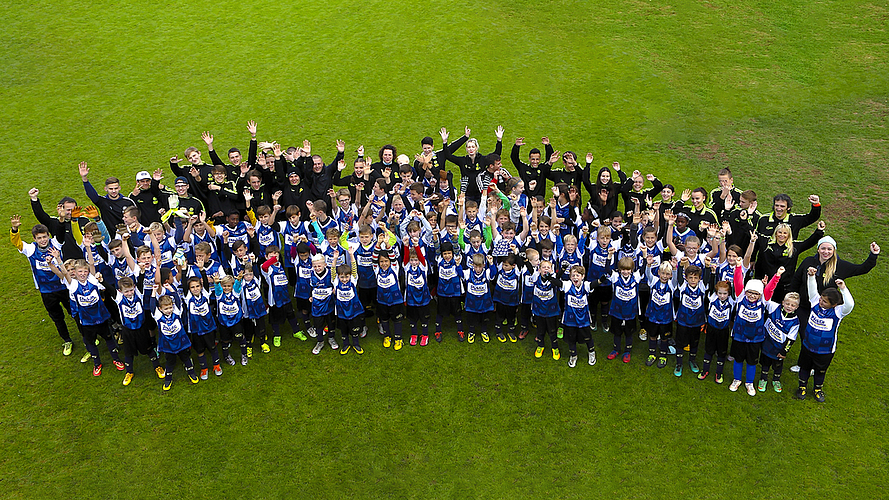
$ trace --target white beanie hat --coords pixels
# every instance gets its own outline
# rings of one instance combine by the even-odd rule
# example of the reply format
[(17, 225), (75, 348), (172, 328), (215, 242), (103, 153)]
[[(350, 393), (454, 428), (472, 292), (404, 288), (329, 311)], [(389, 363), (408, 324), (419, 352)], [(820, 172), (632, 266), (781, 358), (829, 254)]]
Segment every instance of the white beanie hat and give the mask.
[(750, 291), (757, 292), (755, 293), (763, 294), (764, 286), (761, 280), (752, 279), (747, 282), (744, 290), (745, 292)]
[(819, 240), (817, 246), (816, 244), (816, 249), (821, 247), (820, 246), (824, 243), (828, 243), (834, 247), (834, 251), (837, 247), (836, 242), (831, 236), (824, 236)]

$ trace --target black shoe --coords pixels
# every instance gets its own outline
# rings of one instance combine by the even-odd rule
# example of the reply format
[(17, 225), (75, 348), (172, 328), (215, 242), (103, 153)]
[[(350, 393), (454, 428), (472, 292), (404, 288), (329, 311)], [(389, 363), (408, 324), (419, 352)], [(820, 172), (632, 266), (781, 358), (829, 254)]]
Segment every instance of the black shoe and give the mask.
[(659, 368), (663, 368), (665, 367), (667, 363), (667, 358), (664, 356), (662, 356), (658, 358), (657, 367)]
[(823, 403), (825, 400), (825, 395), (822, 389), (815, 389), (814, 392), (814, 397), (816, 402)]
[(799, 387), (795, 393), (793, 398), (800, 400), (805, 400), (807, 395), (807, 391), (806, 387)]

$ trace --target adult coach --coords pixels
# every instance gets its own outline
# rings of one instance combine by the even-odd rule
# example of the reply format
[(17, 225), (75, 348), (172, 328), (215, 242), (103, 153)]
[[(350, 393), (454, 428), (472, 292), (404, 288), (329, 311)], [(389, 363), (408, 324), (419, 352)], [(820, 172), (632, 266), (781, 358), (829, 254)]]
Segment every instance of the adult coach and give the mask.
[[(511, 151), (511, 160), (524, 184), (524, 193), (530, 198), (538, 196), (542, 196), (546, 197), (547, 193), (546, 188), (546, 180), (552, 167), (549, 161), (541, 163), (542, 156), (541, 151), (537, 148), (532, 148), (529, 152), (529, 159), (527, 164), (520, 160), (520, 150), (521, 146), (525, 145), (524, 137), (520, 137), (516, 139)], [(554, 150), (547, 136), (540, 139), (544, 146), (545, 152), (545, 156), (548, 160), (553, 154)]]
[[(773, 212), (760, 218), (755, 231), (762, 237), (770, 237), (778, 225), (782, 223), (788, 224), (791, 228), (792, 235), (794, 239), (798, 238), (800, 229), (817, 222), (821, 216), (821, 210), (820, 197), (814, 194), (809, 196), (808, 201), (812, 204), (808, 214), (793, 214), (789, 212), (793, 205), (792, 200), (789, 195), (782, 193), (777, 195), (773, 199)], [(805, 294), (801, 294), (801, 297), (809, 297)]]
[[(470, 138), (471, 132), (470, 127), (465, 127), (465, 135), (449, 146), (447, 142), (449, 135), (448, 131), (443, 127), (440, 132), (444, 144), (443, 148), (446, 160), (452, 162), (460, 168), (461, 178), (461, 184), (460, 193), (465, 193), (466, 199), (480, 202), (481, 194), (476, 183), (472, 182), (486, 166), (487, 157), (478, 153), (478, 143), (476, 139)], [(501, 125), (495, 131), (497, 142), (493, 154), (500, 155), (502, 150), (502, 138), (504, 130)], [(465, 143), (467, 155), (458, 157), (452, 154)]]
[(114, 228), (123, 223), (123, 213), (127, 208), (137, 206), (133, 200), (120, 194), (120, 180), (116, 177), (108, 177), (105, 181), (104, 189), (107, 195), (100, 196), (92, 185), (88, 179), (89, 169), (86, 161), (79, 162), (78, 169), (86, 194), (93, 204), (97, 206), (100, 212), (102, 219), (105, 223), (106, 229), (110, 231)]

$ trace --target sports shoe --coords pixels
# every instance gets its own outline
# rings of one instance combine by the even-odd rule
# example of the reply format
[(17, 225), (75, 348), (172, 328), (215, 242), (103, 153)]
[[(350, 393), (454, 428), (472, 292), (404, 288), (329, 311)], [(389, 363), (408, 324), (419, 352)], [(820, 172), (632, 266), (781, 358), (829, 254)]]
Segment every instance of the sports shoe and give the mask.
[(403, 345), (403, 340), (399, 339), (397, 339), (394, 344), (394, 350), (398, 351), (398, 350), (402, 349)]
[(576, 365), (577, 360), (577, 356), (575, 355), (570, 355), (569, 358), (568, 362), (568, 366), (573, 369)]
[(82, 363), (86, 363), (91, 357), (91, 355), (87, 350), (81, 358), (80, 362)]
[(163, 391), (167, 391), (170, 390), (172, 383), (172, 379), (167, 379), (169, 380), (165, 380), (163, 386)]
[(418, 341), (418, 336), (416, 335), (411, 335), (410, 338), (410, 345), (412, 346), (416, 346)]
[(552, 349), (552, 356), (554, 360), (559, 360), (560, 358), (560, 353), (559, 349), (555, 348), (556, 349)]
[(520, 331), (518, 337), (519, 340), (523, 340), (529, 334), (529, 330), (525, 329), (524, 329)]
[(130, 384), (133, 378), (134, 374), (132, 373), (126, 373), (122, 383), (123, 383), (124, 387)]
[(273, 339), (273, 345), (276, 347), (280, 347), (281, 345), (281, 336), (275, 336)]
[(675, 346), (669, 345), (668, 348), (668, 354), (670, 355), (674, 355), (676, 354), (676, 350)]
[(697, 379), (700, 380), (704, 380), (708, 377), (709, 373), (709, 371), (702, 371), (698, 374)]
[(756, 394), (756, 389), (753, 383), (745, 383), (745, 387), (748, 395), (751, 396), (755, 396)]
[(214, 375), (219, 376), (223, 375), (222, 374), (222, 369), (220, 365), (218, 364), (217, 364), (213, 366)]
[(363, 349), (360, 345), (357, 345), (353, 348), (356, 353), (360, 355), (363, 354), (364, 350)]
[(799, 373), (800, 369), (799, 365), (798, 364), (790, 367), (790, 371), (793, 373)]
[(314, 327), (309, 327), (307, 330), (308, 337), (315, 338), (318, 336)]
[(805, 400), (807, 395), (807, 388), (805, 387), (799, 387), (795, 393), (793, 397), (796, 399), (801, 400)]
[(312, 350), (312, 354), (316, 355), (320, 354), (320, 353), (324, 346), (324, 342), (322, 341), (317, 341), (315, 345)]
[(473, 333), (469, 333), (467, 337), (467, 342), (471, 344), (472, 343), (474, 343), (475, 339), (475, 334)]
[(814, 392), (814, 397), (816, 402), (822, 403), (826, 400), (825, 395), (822, 389), (815, 389)]
[(652, 355), (650, 354), (647, 359), (645, 364), (647, 365), (645, 366), (653, 366), (657, 359), (655, 355)]
[(251, 347), (247, 347), (247, 354), (246, 354), (248, 358), (252, 358), (253, 352), (253, 348)]
[(461, 330), (457, 332), (458, 336), (458, 340), (461, 342), (463, 342), (465, 338), (465, 333)]
[(388, 348), (390, 347), (392, 343), (391, 341), (391, 337), (387, 336), (383, 338), (383, 346), (384, 348)]
[(535, 358), (541, 358), (544, 351), (544, 348), (542, 347), (537, 347), (534, 354)]
[(263, 353), (269, 353), (270, 351), (270, 346), (266, 343), (264, 343), (260, 346)]
[(768, 382), (767, 380), (760, 380), (757, 385), (757, 388), (759, 392), (765, 392), (767, 388)]
[(94, 366), (93, 375), (94, 376), (100, 376), (101, 374), (102, 369), (102, 365), (100, 364), (96, 366)]
[(208, 374), (209, 370), (206, 368), (202, 368), (200, 371), (200, 378), (203, 380), (207, 380), (208, 378)]
[(563, 328), (561, 327), (559, 327), (557, 331), (557, 337), (558, 339), (562, 339), (564, 334)]
[(192, 373), (189, 373), (188, 376), (190, 380), (193, 384), (197, 384), (198, 382), (198, 377), (194, 375), (194, 374), (193, 370)]
[(618, 354), (617, 350), (612, 350), (606, 357), (606, 359), (611, 360), (613, 360), (617, 358)]
[(505, 343), (507, 339), (506, 338), (503, 334), (502, 332), (496, 334), (498, 340), (503, 343), (504, 341)]
[(683, 365), (682, 364), (678, 364), (674, 366), (673, 375), (677, 377), (681, 377), (683, 369)]
[(165, 378), (165, 371), (162, 367), (158, 366), (160, 367), (155, 368), (155, 371), (158, 376), (158, 378), (163, 379)]
[(71, 353), (73, 348), (73, 342), (64, 342), (63, 345), (63, 355), (68, 357)]
[(591, 330), (592, 332), (596, 332), (598, 327), (597, 326), (597, 322), (595, 322), (591, 324)]
[(236, 363), (232, 356), (229, 354), (230, 355), (226, 355), (225, 359), (224, 359), (229, 365), (234, 366)]
[(332, 336), (328, 338), (328, 342), (331, 348), (335, 350), (339, 349), (339, 346), (335, 339)]
[(346, 355), (351, 349), (351, 345), (349, 344), (345, 344), (340, 351), (341, 356), (342, 355)]
[(113, 364), (118, 371), (123, 371), (125, 368), (124, 364), (122, 362), (114, 360), (113, 363)]
[(507, 337), (511, 343), (515, 343), (518, 340), (514, 332), (510, 331), (507, 332)]
[(308, 339), (307, 338), (303, 331), (296, 331), (298, 332), (294, 332), (293, 336), (296, 338), (297, 338), (302, 341), (306, 341)]
[(485, 332), (480, 333), (482, 340), (484, 343), (488, 343), (490, 339), (487, 333)]
[(780, 381), (774, 381), (772, 383), (773, 389), (776, 393), (780, 393), (784, 390)]
[(242, 366), (246, 366), (248, 363), (248, 357), (246, 354), (242, 354), (241, 359), (241, 364)]
[(597, 360), (595, 351), (590, 351), (589, 354), (588, 362), (591, 366), (595, 365)]
[(436, 331), (434, 334), (435, 340), (440, 343), (442, 340), (442, 332), (440, 331)]
[(700, 369), (696, 362), (694, 358), (690, 358), (689, 361), (690, 370), (694, 373), (699, 373)]
[(658, 358), (657, 367), (659, 368), (663, 368), (666, 366), (667, 362), (667, 358), (665, 357), (660, 357)]
[(385, 331), (381, 323), (378, 318), (377, 322), (379, 330), (380, 335), (385, 335)]
[(724, 382), (724, 378), (723, 374), (717, 374), (715, 377), (715, 383), (717, 384), (721, 384)]
[(647, 332), (643, 327), (639, 332), (639, 337), (640, 341), (646, 341), (648, 337), (647, 336)]
[(628, 351), (624, 353), (622, 357), (622, 362), (625, 363), (629, 363), (631, 360), (631, 353)]
[(603, 323), (603, 327), (602, 328), (603, 332), (608, 333), (610, 332), (610, 325), (606, 323)]
[(362, 330), (360, 334), (360, 338), (365, 338), (367, 334), (367, 325), (363, 326)]
[(420, 338), (419, 346), (427, 346), (429, 341), (429, 336), (427, 335), (422, 335)]
[(738, 379), (733, 379), (733, 380), (729, 387), (729, 391), (736, 392), (740, 386), (742, 382)]

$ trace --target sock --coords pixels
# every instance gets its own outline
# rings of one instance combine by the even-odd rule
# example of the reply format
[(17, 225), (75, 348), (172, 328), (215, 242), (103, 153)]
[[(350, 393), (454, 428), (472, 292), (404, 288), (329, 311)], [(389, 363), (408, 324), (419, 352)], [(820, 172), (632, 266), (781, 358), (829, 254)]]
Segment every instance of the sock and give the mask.
[(736, 380), (742, 380), (743, 376), (742, 371), (743, 373), (743, 365), (742, 363), (738, 361), (734, 361), (733, 364), (733, 378)]
[(681, 350), (677, 350), (676, 359), (676, 366), (679, 367), (683, 366), (683, 361), (684, 355), (680, 353), (682, 352)]
[(816, 370), (814, 376), (814, 385), (815, 389), (820, 389), (823, 385), (826, 374), (826, 371), (822, 371)]
[(133, 364), (133, 357), (131, 356), (125, 356), (124, 359), (124, 363), (126, 370), (127, 373), (133, 373), (132, 362)]
[(422, 331), (422, 335), (424, 336), (428, 336), (428, 321), (421, 324)]
[(755, 379), (756, 367), (756, 365), (748, 365), (746, 368), (746, 383), (753, 383)]
[(211, 350), (211, 354), (213, 359), (213, 363), (214, 365), (218, 365), (220, 360), (218, 349), (215, 347)]
[(658, 349), (659, 347), (661, 357), (666, 357), (668, 352), (668, 342), (665, 340), (660, 340), (658, 343)]
[(384, 336), (390, 336), (390, 325), (389, 321), (384, 321), (386, 322), (382, 322), (378, 323), (382, 326), (384, 332)]
[(402, 336), (402, 321), (398, 321), (394, 323), (393, 333), (394, 337), (396, 340), (400, 340)]
[(273, 331), (273, 335), (276, 337), (280, 337), (280, 325), (278, 324), (273, 324), (272, 327)]
[(437, 315), (436, 318), (436, 331), (439, 332), (441, 331), (441, 327), (442, 321), (443, 319), (441, 315)]
[(713, 356), (709, 354), (705, 354), (704, 357), (702, 372), (709, 372), (711, 361)]
[[(360, 347), (359, 341), (360, 335), (352, 335), (351, 338), (351, 344), (356, 348)], [(344, 335), (344, 339), (348, 339), (349, 338)], [(349, 341), (347, 340), (343, 340), (347, 342)]]
[(206, 353), (202, 353), (198, 355), (198, 359), (201, 369), (207, 369), (206, 357)]
[(463, 324), (462, 317), (463, 316), (459, 315), (455, 318), (456, 327), (458, 331), (463, 331)]
[(159, 361), (156, 355), (154, 355), (153, 351), (148, 351), (152, 354), (149, 354), (149, 360), (155, 369), (159, 367)]
[(299, 325), (297, 320), (294, 316), (294, 318), (290, 318), (288, 321), (290, 325), (293, 332), (294, 333), (296, 333), (300, 331)]
[(230, 343), (223, 343), (222, 348), (222, 357), (224, 358), (228, 358), (229, 356), (229, 351)]
[(412, 336), (416, 336), (417, 334), (417, 326), (415, 323), (411, 323), (410, 326), (411, 334)]
[(576, 356), (576, 342), (570, 342), (568, 343), (569, 347), (569, 350), (570, 356)]
[(716, 373), (721, 375), (723, 373), (725, 361), (725, 357), (717, 357), (717, 362)]
[(657, 339), (650, 336), (649, 336), (648, 340), (649, 348), (649, 355), (653, 355), (652, 356), (656, 355), (657, 349)]
[(615, 351), (619, 351), (621, 346), (621, 335), (619, 334), (614, 334), (613, 337), (613, 350)]

